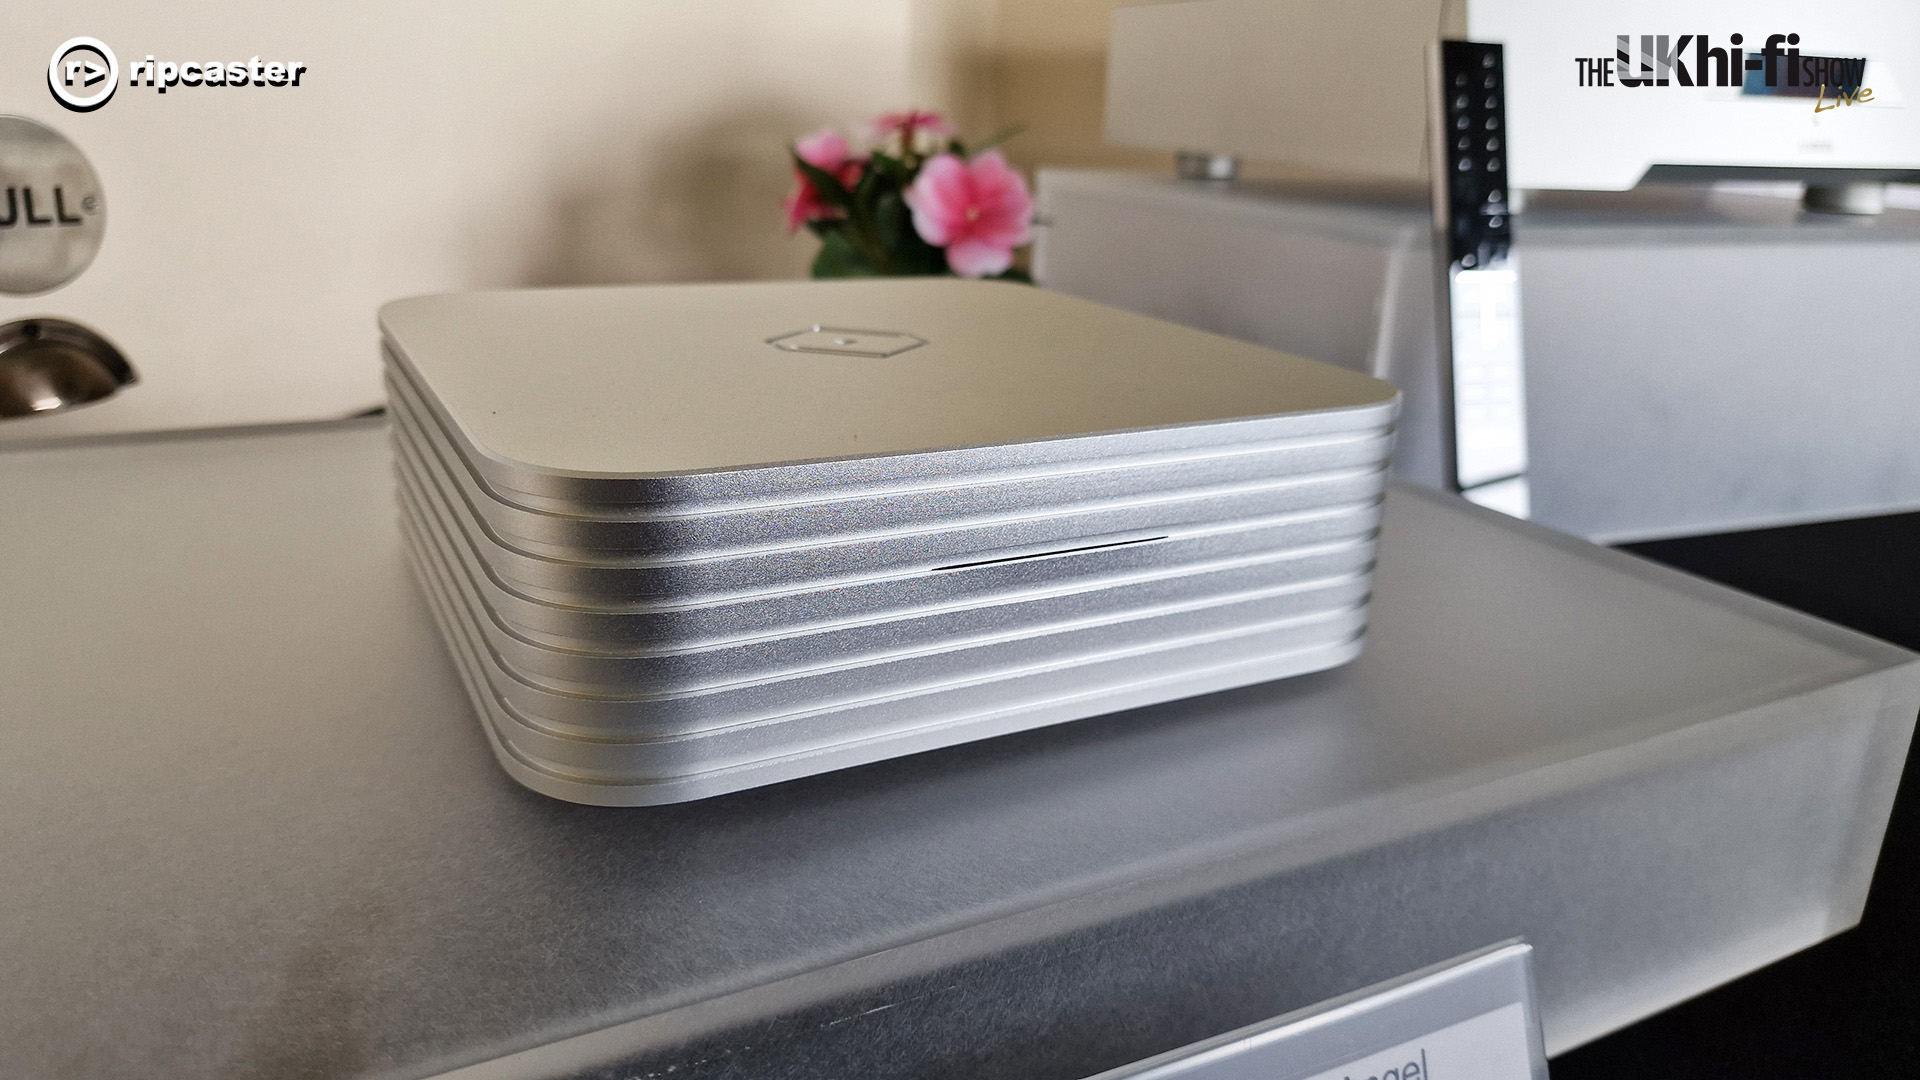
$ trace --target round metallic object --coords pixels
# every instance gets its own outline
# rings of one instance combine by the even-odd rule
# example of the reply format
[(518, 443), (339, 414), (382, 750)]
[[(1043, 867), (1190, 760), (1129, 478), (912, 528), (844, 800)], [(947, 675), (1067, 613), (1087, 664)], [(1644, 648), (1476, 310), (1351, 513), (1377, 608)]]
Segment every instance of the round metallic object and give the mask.
[(132, 367), (110, 342), (85, 326), (57, 319), (33, 318), (0, 325), (0, 419), (61, 411), (107, 398), (138, 379)]
[(106, 221), (106, 205), (99, 178), (83, 153), (60, 133), (33, 120), (15, 116), (0, 116), (0, 294), (29, 295), (46, 292), (72, 281), (91, 264), (102, 243)]
[(1886, 182), (1848, 182), (1829, 184), (1810, 183), (1803, 194), (1803, 207), (1812, 212), (1869, 216), (1883, 213), (1886, 205)]
[(1182, 152), (1176, 155), (1176, 173), (1181, 179), (1225, 182), (1237, 179), (1240, 171), (1241, 161), (1237, 156), (1202, 152)]

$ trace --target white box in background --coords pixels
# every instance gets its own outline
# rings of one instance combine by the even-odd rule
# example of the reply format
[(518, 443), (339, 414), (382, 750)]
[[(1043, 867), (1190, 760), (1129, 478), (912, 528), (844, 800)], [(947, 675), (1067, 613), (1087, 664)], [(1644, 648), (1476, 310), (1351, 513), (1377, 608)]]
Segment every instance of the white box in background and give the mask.
[[(1913, 333), (1912, 299), (1920, 296), (1920, 211), (1894, 209), (1872, 219), (1803, 214), (1789, 199), (1712, 192), (1705, 188), (1545, 197), (1517, 220), (1534, 520), (1605, 543), (1920, 509), (1920, 444), (1911, 433), (1920, 391), (1920, 338)], [(1394, 469), (1424, 484), (1444, 485), (1430, 211), (1422, 192), (1353, 186), (1224, 185), (1118, 173), (1047, 170), (1040, 175), (1041, 229), (1034, 269), (1048, 287), (1360, 370), (1396, 382), (1404, 396)]]
[[(1787, 0), (1619, 0), (1603, 5), (1507, 0), (1374, 0), (1360, 5), (1304, 0), (1189, 0), (1121, 8), (1115, 12), (1108, 77), (1107, 138), (1117, 145), (1172, 151), (1206, 151), (1342, 174), (1401, 180), (1424, 179), (1427, 105), (1425, 50), (1437, 38), (1459, 38), (1503, 44), (1512, 188), (1626, 190), (1657, 166), (1892, 171), (1920, 178), (1920, 87), (1920, 6), (1903, 0), (1817, 5)], [(1702, 33), (1712, 78), (1719, 75), (1711, 49), (1759, 51), (1774, 34), (1800, 36), (1775, 45), (1811, 56), (1863, 58), (1872, 101), (1816, 113), (1813, 98), (1742, 92), (1739, 85), (1680, 86), (1680, 71), (1698, 82)], [(1637, 75), (1644, 45), (1666, 86), (1583, 85), (1582, 60), (1615, 60), (1623, 34)], [(1775, 90), (1785, 90), (1784, 58), (1776, 57)], [(1681, 67), (1660, 65), (1661, 49)]]

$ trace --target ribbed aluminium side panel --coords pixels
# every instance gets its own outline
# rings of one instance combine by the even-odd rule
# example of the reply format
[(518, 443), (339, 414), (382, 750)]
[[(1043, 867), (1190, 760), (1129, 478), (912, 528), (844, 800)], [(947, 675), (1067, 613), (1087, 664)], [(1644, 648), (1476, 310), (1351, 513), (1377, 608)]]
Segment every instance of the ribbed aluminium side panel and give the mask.
[[(1356, 655), (1364, 629), (1391, 429), (1390, 408), (1061, 440), (1034, 447), (926, 453), (945, 467), (843, 461), (768, 468), (676, 487), (596, 485), (590, 500), (501, 488), (498, 464), (486, 472), (399, 366), (390, 369), (396, 485), (411, 558), (501, 763), (525, 785), (572, 801), (624, 805), (680, 801), (983, 737), (1334, 666)], [(623, 504), (609, 490), (643, 496)]]
[[(516, 641), (473, 600), (447, 542), (408, 495), (404, 518), (421, 543), (417, 556), (430, 562), (447, 588), (459, 596), (476, 651), (484, 652), (500, 693), (534, 715), (596, 735), (724, 723), (979, 677), (979, 673), (1040, 662), (1070, 661), (1081, 655), (1185, 635), (1228, 632), (1256, 623), (1339, 621), (1365, 607), (1372, 538), (1304, 550), (1291, 568), (1278, 561), (1256, 572), (1194, 583), (1177, 579), (1159, 581), (1158, 588), (1120, 587), (1083, 594), (1070, 603), (1047, 597), (1027, 605), (986, 605), (951, 616), (911, 614), (874, 628), (857, 624), (834, 630), (628, 657), (595, 656), (545, 649)], [(546, 663), (575, 679), (555, 679), (534, 665)]]
[(1078, 666), (1040, 668), (976, 684), (759, 724), (741, 724), (691, 740), (664, 739), (626, 743), (565, 738), (509, 713), (488, 683), (484, 662), (460, 624), (455, 598), (415, 546), (415, 565), (484, 729), (503, 767), (525, 786), (558, 798), (598, 805), (650, 805), (695, 799), (1045, 725), (1335, 666), (1359, 653), (1358, 632), (1337, 643), (1289, 647), (1285, 630), (1167, 643), (1155, 651), (1113, 654)]
[[(489, 559), (489, 545), (445, 495), (443, 477), (396, 433), (396, 467), (420, 505), (431, 509), (436, 527), (450, 540), (477, 593), (498, 622), (538, 644), (579, 651), (630, 655), (643, 650), (675, 650), (807, 631), (828, 626), (893, 620), (908, 615), (1060, 596), (1232, 568), (1313, 548), (1368, 538), (1378, 524), (1379, 502), (1367, 498), (1300, 512), (1215, 523), (1146, 542), (1105, 545), (1054, 558), (996, 560), (950, 569), (912, 573), (886, 572), (815, 582), (803, 588), (766, 589), (735, 596), (682, 598), (674, 601), (588, 608), (584, 597), (563, 605), (526, 595), (499, 574)], [(1281, 566), (1274, 574), (1294, 573)]]

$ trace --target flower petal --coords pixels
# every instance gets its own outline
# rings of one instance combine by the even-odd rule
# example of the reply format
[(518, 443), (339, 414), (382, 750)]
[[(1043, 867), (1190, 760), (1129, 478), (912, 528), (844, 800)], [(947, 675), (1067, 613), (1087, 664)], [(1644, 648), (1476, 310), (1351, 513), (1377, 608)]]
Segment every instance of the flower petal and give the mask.
[(830, 172), (838, 170), (851, 156), (850, 147), (844, 135), (834, 129), (824, 129), (797, 141), (795, 151), (799, 158), (811, 165)]
[(916, 131), (937, 137), (951, 136), (955, 130), (953, 126), (942, 114), (932, 111), (916, 111), (909, 114), (911, 124)]
[(955, 127), (941, 114), (934, 111), (909, 110), (884, 113), (870, 121), (867, 127), (879, 137), (876, 141), (895, 134), (905, 135), (918, 132), (936, 136), (947, 136), (953, 134)]
[(1013, 260), (1011, 248), (985, 242), (971, 237), (956, 242), (946, 248), (947, 265), (958, 275), (967, 278), (978, 278), (1000, 274), (1010, 268)]
[(803, 177), (794, 191), (789, 194), (784, 202), (787, 220), (787, 231), (789, 235), (795, 234), (810, 216), (810, 205), (816, 201), (814, 191), (810, 182)]
[(999, 153), (991, 151), (981, 155), (968, 164), (976, 213), (969, 232), (973, 237), (999, 245), (1017, 247), (1030, 241), (1033, 212), (1033, 201), (1022, 176), (1008, 165)]
[(966, 213), (971, 200), (971, 186), (965, 165), (953, 154), (941, 154), (927, 161), (905, 195), (905, 200), (910, 207), (916, 232), (929, 244), (942, 247), (964, 235), (968, 225)]

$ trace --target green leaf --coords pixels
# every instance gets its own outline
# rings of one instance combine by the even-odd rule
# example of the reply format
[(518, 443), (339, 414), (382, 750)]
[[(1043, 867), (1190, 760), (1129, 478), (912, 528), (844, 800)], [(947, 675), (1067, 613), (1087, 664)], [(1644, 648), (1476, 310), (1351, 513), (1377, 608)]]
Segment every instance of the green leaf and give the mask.
[(794, 153), (793, 160), (796, 168), (809, 180), (824, 202), (842, 209), (850, 208), (853, 203), (852, 196), (837, 177), (803, 160)]
[(913, 171), (902, 160), (875, 150), (870, 155), (868, 168), (871, 173), (884, 176), (902, 188), (909, 185), (913, 178)]
[(889, 251), (900, 249), (912, 232), (910, 212), (900, 194), (891, 192), (876, 201), (873, 216), (874, 235), (878, 243)]
[(853, 214), (857, 217), (868, 217), (880, 191), (890, 183), (879, 169), (869, 169), (864, 172), (852, 194)]
[(1025, 131), (1025, 125), (1011, 125), (999, 130), (985, 142), (975, 147), (973, 154), (977, 155), (995, 148), (1017, 136)]
[(900, 193), (888, 192), (876, 201), (873, 218), (875, 238), (890, 256), (891, 269), (894, 274), (915, 276), (944, 274), (947, 270), (944, 252), (921, 238), (912, 223), (910, 211)]
[(814, 279), (826, 279), (876, 276), (878, 271), (857, 249), (841, 229), (824, 234), (821, 249), (812, 263), (811, 274)]

